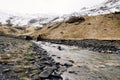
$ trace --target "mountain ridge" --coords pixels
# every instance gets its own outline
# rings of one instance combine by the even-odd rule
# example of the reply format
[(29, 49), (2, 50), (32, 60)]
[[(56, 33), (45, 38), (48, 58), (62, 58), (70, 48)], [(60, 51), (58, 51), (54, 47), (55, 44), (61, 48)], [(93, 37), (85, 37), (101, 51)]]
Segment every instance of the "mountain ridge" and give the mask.
[[(39, 27), (43, 27), (45, 25), (56, 22), (60, 22), (64, 20), (68, 19), (72, 16), (94, 16), (102, 14), (107, 14), (111, 13), (118, 12), (120, 11), (120, 0), (108, 0), (98, 5), (96, 5), (92, 7), (86, 8), (82, 8), (80, 11), (69, 14), (61, 15), (62, 16), (57, 15), (41, 14), (37, 13), (39, 14), (20, 14), (16, 13), (8, 12), (1, 11), (0, 14), (0, 20), (1, 24), (6, 25), (7, 23), (6, 21), (8, 20), (12, 22), (10, 23), (14, 25), (12, 26), (21, 27), (26, 27), (30, 26)], [(33, 21), (34, 19), (33, 23), (30, 23), (32, 19)]]

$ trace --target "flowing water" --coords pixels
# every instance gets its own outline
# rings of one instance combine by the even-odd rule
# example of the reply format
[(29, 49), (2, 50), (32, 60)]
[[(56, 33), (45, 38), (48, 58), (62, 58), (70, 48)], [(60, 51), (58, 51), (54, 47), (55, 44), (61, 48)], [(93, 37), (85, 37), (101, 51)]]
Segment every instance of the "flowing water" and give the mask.
[[(97, 52), (90, 51), (86, 49), (83, 49), (78, 47), (72, 46), (68, 46), (56, 44), (52, 44), (47, 42), (40, 42), (42, 41), (37, 42), (33, 41), (34, 42), (47, 51), (48, 51), (49, 55), (57, 62), (59, 62), (61, 64), (67, 64), (72, 65), (72, 66), (64, 70), (63, 74), (62, 75), (63, 79), (66, 80), (120, 80), (120, 55), (116, 54), (99, 53)], [(58, 49), (59, 46), (62, 49)]]

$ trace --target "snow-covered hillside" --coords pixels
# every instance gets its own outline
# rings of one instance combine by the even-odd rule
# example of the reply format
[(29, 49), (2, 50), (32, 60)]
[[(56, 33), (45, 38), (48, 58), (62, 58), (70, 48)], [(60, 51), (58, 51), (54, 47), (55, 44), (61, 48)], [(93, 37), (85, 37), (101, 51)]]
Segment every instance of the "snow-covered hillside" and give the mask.
[(41, 14), (37, 13), (39, 14), (20, 14), (16, 13), (15, 15), (15, 13), (11, 13), (3, 11), (0, 12), (0, 23), (4, 24), (2, 25), (8, 24), (8, 22), (11, 24), (13, 24), (13, 26), (19, 26), (17, 27), (21, 26), (23, 27), (26, 26), (35, 26), (42, 27), (42, 26), (47, 24), (50, 23), (65, 20), (63, 19), (67, 19), (72, 16), (92, 16), (102, 14), (106, 14), (110, 13), (119, 12), (120, 10), (120, 0), (108, 0), (98, 5), (88, 8), (84, 8), (77, 12), (75, 12), (71, 14), (62, 15), (62, 16), (57, 15)]
[(120, 0), (106, 0), (106, 1), (98, 5), (96, 5), (92, 7), (88, 8), (84, 8), (79, 11), (80, 12), (75, 12), (70, 15), (79, 16), (85, 16), (85, 15), (89, 16), (93, 16), (101, 14), (107, 14), (116, 12), (120, 12)]
[(23, 14), (25, 15), (21, 14), (14, 14), (2, 12), (0, 12), (0, 22), (3, 24), (7, 24), (8, 22), (7, 23), (8, 19), (12, 25), (13, 23), (13, 26), (24, 26), (22, 27), (27, 26), (40, 26), (41, 28), (41, 26), (46, 24), (47, 23), (51, 23), (51, 21), (53, 21), (59, 18), (58, 16), (54, 15), (40, 14)]

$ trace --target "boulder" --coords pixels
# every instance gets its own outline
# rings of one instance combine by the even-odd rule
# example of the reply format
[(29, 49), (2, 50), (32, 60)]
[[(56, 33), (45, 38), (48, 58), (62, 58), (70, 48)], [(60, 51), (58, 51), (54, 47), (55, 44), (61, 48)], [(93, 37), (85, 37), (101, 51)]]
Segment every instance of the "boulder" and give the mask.
[(37, 42), (38, 41), (44, 40), (43, 39), (40, 34), (37, 38)]
[(34, 39), (30, 36), (26, 36), (25, 40), (26, 39), (27, 40), (31, 40)]
[(79, 22), (80, 23), (85, 21), (85, 18), (83, 17), (79, 17), (73, 16), (69, 18), (66, 22), (67, 23), (72, 23)]
[(2, 26), (2, 22), (0, 22), (0, 26)]
[(6, 24), (7, 22), (6, 26), (13, 26), (12, 22), (11, 24), (11, 19), (7, 19), (9, 20), (6, 20)]
[(39, 76), (42, 78), (48, 78), (52, 73), (54, 69), (55, 68), (49, 67), (47, 67), (44, 69), (45, 70), (41, 72)]
[(120, 14), (120, 12), (115, 12), (115, 14)]
[(37, 22), (39, 20), (33, 19), (32, 18), (29, 22), (29, 24), (32, 24)]

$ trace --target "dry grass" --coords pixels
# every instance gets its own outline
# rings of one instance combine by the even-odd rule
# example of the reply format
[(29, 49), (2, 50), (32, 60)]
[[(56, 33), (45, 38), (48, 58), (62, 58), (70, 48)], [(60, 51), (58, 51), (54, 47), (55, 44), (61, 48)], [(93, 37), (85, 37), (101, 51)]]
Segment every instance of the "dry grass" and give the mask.
[(50, 28), (46, 27), (45, 27), (38, 32), (36, 33), (38, 34), (42, 34), (44, 38), (53, 39), (111, 39), (109, 40), (114, 39), (120, 39), (120, 14), (108, 14), (106, 15), (102, 15), (89, 17), (85, 17), (85, 22), (83, 22), (79, 24), (78, 23), (68, 24), (64, 22), (63, 22), (59, 25), (60, 24), (55, 24), (51, 27)]
[(36, 28), (34, 27), (30, 27), (22, 28), (14, 27), (0, 26), (0, 35), (6, 35), (19, 36), (23, 37), (29, 35), (33, 34), (36, 30)]

